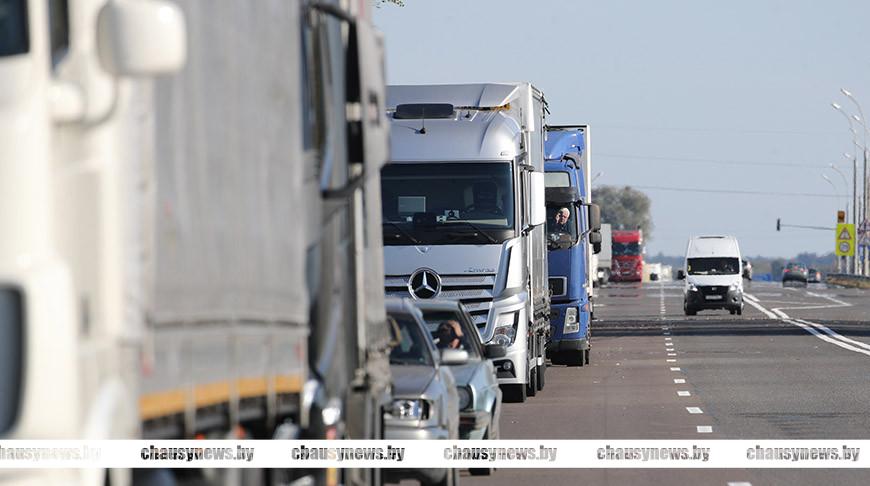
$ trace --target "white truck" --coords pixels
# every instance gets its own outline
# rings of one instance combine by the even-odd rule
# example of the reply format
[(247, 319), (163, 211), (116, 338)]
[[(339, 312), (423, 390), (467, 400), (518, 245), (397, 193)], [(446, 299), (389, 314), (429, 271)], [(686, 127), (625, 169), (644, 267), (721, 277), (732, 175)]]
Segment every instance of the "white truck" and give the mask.
[(611, 262), (612, 252), (612, 228), (610, 224), (602, 224), (600, 231), (601, 238), (600, 247), (600, 252), (594, 257), (597, 262), (597, 281), (600, 286), (608, 283), (610, 279), (612, 260)]
[[(138, 0), (0, 0), (0, 227), (5, 228), (0, 243), (0, 439), (257, 438), (380, 438), (382, 409), (389, 399), (388, 345), (392, 339), (384, 311), (379, 174), (388, 150), (381, 42), (369, 23), (365, 2)], [(149, 472), (82, 470), (0, 471), (0, 484), (123, 484), (156, 480)], [(224, 484), (285, 483), (304, 476), (320, 483), (379, 484), (378, 471), (290, 471), (203, 471)]]
[(542, 93), (529, 83), (487, 83), (479, 84), (388, 87), (388, 108), (391, 121), (391, 162), (382, 171), (386, 289), (389, 295), (426, 299), (436, 298), (459, 300), (465, 305), (481, 333), (482, 341), (507, 346), (509, 355), (495, 362), (506, 401), (523, 401), (543, 387), (546, 365), (545, 350), (549, 329), (550, 298), (548, 290), (543, 140), (546, 103)]

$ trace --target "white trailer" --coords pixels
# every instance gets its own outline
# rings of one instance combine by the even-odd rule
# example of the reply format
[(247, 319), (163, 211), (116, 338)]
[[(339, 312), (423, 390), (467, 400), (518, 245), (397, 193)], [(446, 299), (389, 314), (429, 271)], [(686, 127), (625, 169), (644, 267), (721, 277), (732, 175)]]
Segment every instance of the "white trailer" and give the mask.
[[(379, 176), (387, 151), (381, 43), (361, 2), (237, 1), (151, 0), (0, 0), (0, 228), (0, 365), (0, 439), (225, 438), (379, 438), (382, 407), (389, 398), (388, 344), (392, 338), (384, 315)], [(128, 484), (137, 478), (128, 470), (0, 471), (0, 483), (55, 484)], [(309, 475), (319, 482), (337, 482), (336, 472), (279, 472), (278, 482)], [(344, 471), (344, 484), (378, 483), (378, 471)], [(225, 484), (260, 482), (262, 472), (217, 474)]]
[(602, 224), (600, 232), (601, 236), (601, 249), (597, 256), (597, 261), (598, 281), (599, 285), (609, 283), (611, 273), (612, 243), (612, 228), (610, 224)]

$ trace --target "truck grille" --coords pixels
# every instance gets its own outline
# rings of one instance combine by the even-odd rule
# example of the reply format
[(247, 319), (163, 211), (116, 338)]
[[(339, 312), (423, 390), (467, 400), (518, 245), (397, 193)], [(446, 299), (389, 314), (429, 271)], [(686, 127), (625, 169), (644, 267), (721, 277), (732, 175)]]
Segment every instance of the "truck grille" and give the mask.
[(23, 296), (19, 290), (6, 287), (0, 287), (0, 436), (13, 427), (17, 419), (19, 408), (23, 377), (24, 321), (24, 313)]
[[(460, 274), (458, 275), (440, 275), (441, 283), (440, 292), (434, 297), (435, 299), (458, 300), (463, 303), (474, 323), (480, 330), (485, 328), (489, 311), (492, 305), (495, 274)], [(411, 297), (408, 286), (411, 275), (385, 276), (385, 292), (388, 297)]]

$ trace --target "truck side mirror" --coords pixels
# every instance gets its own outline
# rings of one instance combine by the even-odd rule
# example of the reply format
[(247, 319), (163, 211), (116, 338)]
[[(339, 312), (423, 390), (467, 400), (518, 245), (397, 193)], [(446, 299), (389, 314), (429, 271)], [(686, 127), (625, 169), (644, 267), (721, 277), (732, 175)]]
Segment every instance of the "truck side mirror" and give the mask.
[(589, 235), (589, 241), (592, 245), (594, 254), (597, 254), (601, 252), (602, 237), (599, 231), (595, 230), (597, 231), (592, 231)]
[(600, 207), (596, 204), (593, 203), (588, 205), (589, 217), (589, 222), (590, 230), (594, 232), (600, 231), (601, 227)]
[(186, 32), (184, 16), (180, 8), (174, 3), (164, 0), (114, 0), (106, 3), (100, 10), (97, 21), (97, 44), (100, 61), (104, 69), (117, 76), (145, 76), (177, 71), (184, 65), (186, 58)]
[(677, 280), (684, 280), (686, 277), (686, 275), (683, 269), (679, 269), (677, 272), (676, 277)]

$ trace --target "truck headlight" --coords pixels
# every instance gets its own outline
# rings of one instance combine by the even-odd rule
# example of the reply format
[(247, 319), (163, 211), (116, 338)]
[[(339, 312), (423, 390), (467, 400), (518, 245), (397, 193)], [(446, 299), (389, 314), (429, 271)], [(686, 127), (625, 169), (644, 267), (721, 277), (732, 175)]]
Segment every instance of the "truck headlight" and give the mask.
[(509, 346), (513, 344), (515, 340), (517, 331), (519, 312), (510, 312), (498, 315), (494, 328), (494, 334), (491, 343), (505, 346)]
[(458, 387), (457, 389), (459, 400), (459, 410), (465, 410), (471, 408), (473, 405), (473, 393), (470, 387)]
[(393, 401), (386, 412), (388, 418), (415, 420), (425, 420), (428, 416), (428, 404), (425, 400), (413, 399), (398, 399)]
[(564, 322), (563, 327), (563, 334), (568, 334), (577, 332), (580, 330), (580, 326), (578, 318), (578, 309), (575, 307), (570, 307), (566, 309)]

